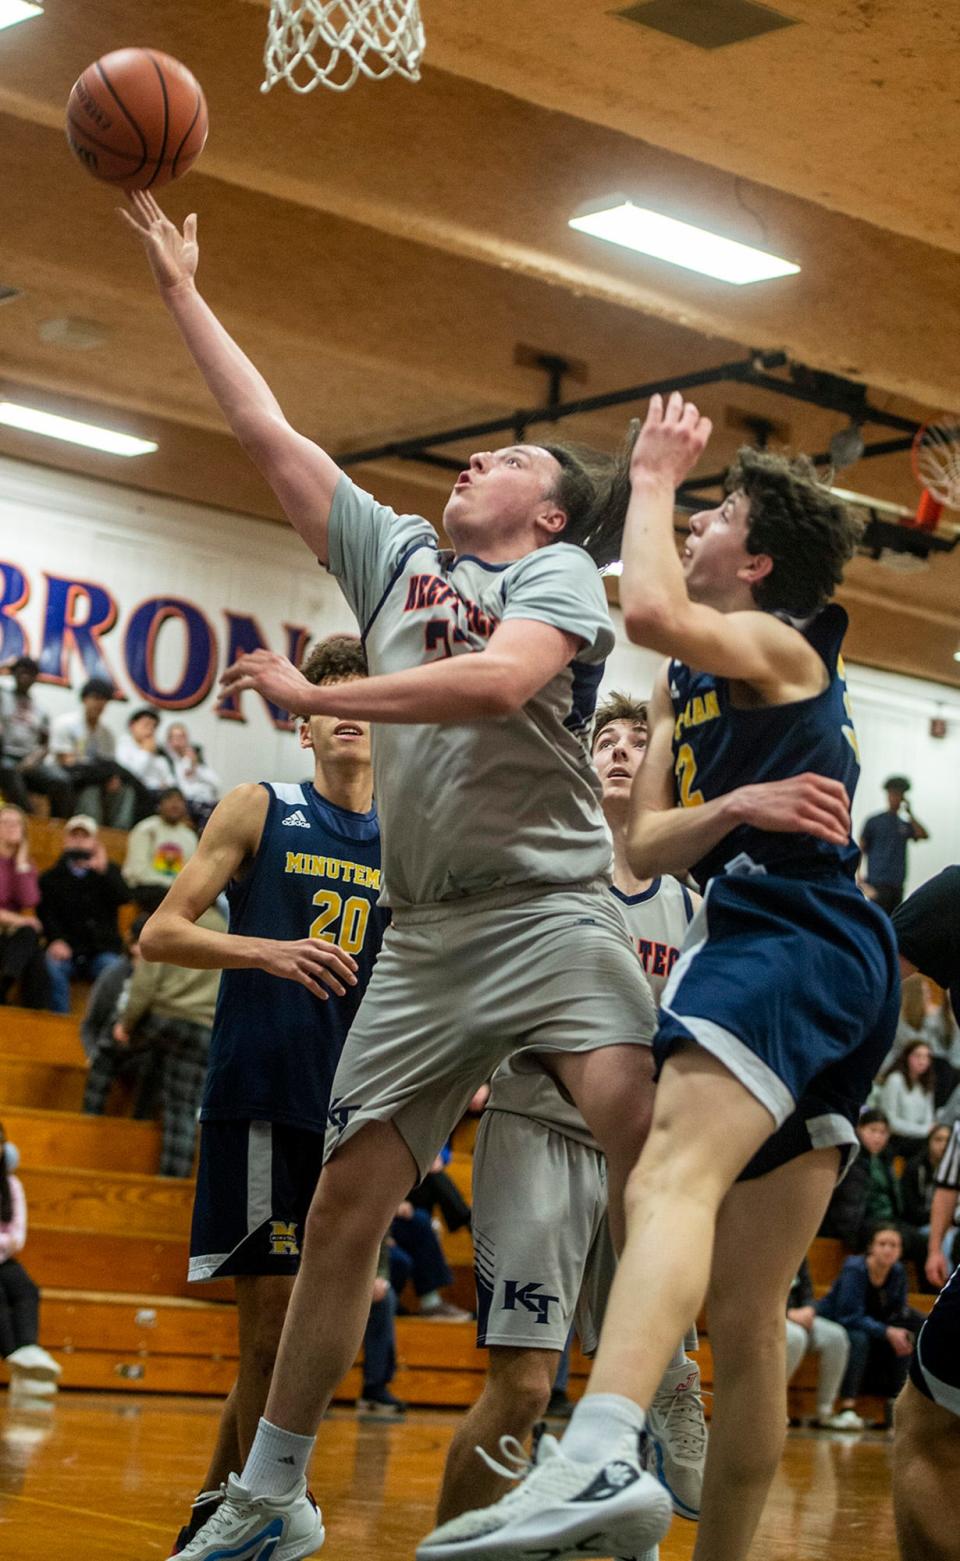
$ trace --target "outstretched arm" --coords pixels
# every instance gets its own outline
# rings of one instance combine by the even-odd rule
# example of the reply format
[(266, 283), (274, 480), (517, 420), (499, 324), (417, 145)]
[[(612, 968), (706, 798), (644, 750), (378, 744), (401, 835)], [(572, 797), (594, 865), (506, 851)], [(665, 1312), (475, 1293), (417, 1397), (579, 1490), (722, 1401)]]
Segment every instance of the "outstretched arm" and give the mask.
[(237, 439), (272, 488), (294, 528), (322, 563), (327, 563), (327, 527), (331, 503), (342, 471), (325, 451), (292, 428), (267, 383), (232, 338), (197, 291), (195, 280), (199, 257), (196, 215), (187, 216), (182, 235), (148, 192), (135, 192), (131, 197), (134, 215), (121, 207), (120, 215), (142, 242), (161, 296), (181, 333), (187, 347)]
[(262, 785), (246, 784), (232, 790), (215, 809), (200, 839), (198, 847), (143, 930), (139, 945), (145, 959), (200, 969), (258, 969), (299, 982), (319, 997), (326, 998), (329, 990), (344, 996), (345, 988), (356, 984), (356, 961), (333, 944), (307, 937), (294, 941), (240, 935), (197, 926), (196, 922), (257, 851), (266, 817), (269, 797)]
[(676, 489), (695, 465), (706, 446), (713, 425), (676, 392), (664, 406), (662, 396), (654, 395), (631, 457), (631, 494), (623, 536), (620, 596), (627, 633), (632, 640), (712, 674), (747, 682), (769, 692), (772, 701), (779, 702), (821, 691), (825, 669), (818, 655), (795, 629), (764, 611), (723, 612), (690, 600), (674, 540), (673, 519)]
[(262, 649), (239, 658), (223, 675), (220, 686), (229, 695), (253, 688), (291, 714), (353, 717), (378, 723), (457, 724), (502, 717), (520, 708), (574, 658), (581, 644), (577, 637), (544, 622), (513, 617), (499, 624), (484, 650), (444, 657), (417, 667), (343, 684), (312, 685), (282, 656)]
[(672, 753), (673, 714), (665, 665), (658, 677), (648, 712), (648, 740), (643, 760), (633, 785), (626, 849), (631, 868), (641, 879), (667, 873), (682, 875), (741, 823), (776, 832), (807, 833), (840, 845), (849, 839), (850, 822), (848, 798), (841, 783), (810, 773), (784, 780), (745, 786), (697, 806), (678, 807)]

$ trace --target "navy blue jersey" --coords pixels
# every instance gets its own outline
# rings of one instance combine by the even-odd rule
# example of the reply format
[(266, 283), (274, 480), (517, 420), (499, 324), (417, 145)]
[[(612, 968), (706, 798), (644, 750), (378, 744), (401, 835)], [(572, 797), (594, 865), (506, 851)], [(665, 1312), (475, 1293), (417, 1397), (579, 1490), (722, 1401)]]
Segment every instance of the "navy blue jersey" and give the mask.
[[(731, 704), (729, 680), (693, 670), (677, 660), (669, 664), (669, 685), (674, 712), (673, 755), (677, 801), (684, 807), (700, 805), (745, 785), (784, 779), (809, 771), (842, 782), (852, 803), (860, 768), (840, 649), (848, 620), (843, 608), (831, 603), (800, 630), (824, 661), (830, 678), (825, 689), (815, 697), (784, 705), (741, 708)], [(775, 833), (743, 824), (725, 837), (691, 869), (701, 887), (742, 853), (769, 871), (800, 877), (834, 871), (853, 877), (860, 855), (854, 841), (840, 847), (806, 834)]]
[(390, 914), (377, 904), (381, 886), (380, 834), (376, 809), (362, 815), (342, 810), (321, 796), (311, 784), (263, 783), (270, 799), (259, 848), (245, 876), (229, 884), (230, 932), (291, 942), (311, 936), (334, 942), (356, 958), (359, 982), (341, 998), (332, 993), (325, 1002), (297, 982), (255, 969), (228, 969), (222, 973), (201, 1115), (205, 1120), (237, 1118), (268, 1121), (325, 1131), (330, 1089), (343, 1044), (367, 984)]

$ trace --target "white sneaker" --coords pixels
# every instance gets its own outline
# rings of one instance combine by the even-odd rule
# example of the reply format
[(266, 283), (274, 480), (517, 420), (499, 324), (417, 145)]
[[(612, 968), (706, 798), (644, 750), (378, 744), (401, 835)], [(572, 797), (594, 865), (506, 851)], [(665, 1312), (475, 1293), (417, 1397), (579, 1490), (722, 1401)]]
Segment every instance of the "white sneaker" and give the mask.
[(647, 1448), (645, 1463), (648, 1470), (655, 1475), (670, 1495), (674, 1510), (679, 1516), (692, 1520), (699, 1519), (704, 1466), (707, 1449), (707, 1431), (700, 1389), (700, 1372), (696, 1363), (688, 1360), (681, 1366), (670, 1368), (662, 1380), (647, 1416)]
[(11, 1375), (10, 1384), (11, 1393), (22, 1399), (26, 1398), (30, 1399), (51, 1398), (57, 1394), (58, 1390), (56, 1381), (19, 1370), (15, 1370)]
[[(569, 1460), (553, 1437), (545, 1433), (537, 1446), (537, 1460), (519, 1486), (492, 1506), (459, 1515), (427, 1536), (417, 1548), (417, 1561), (457, 1561), (463, 1557), (482, 1557), (484, 1561), (519, 1561), (527, 1557), (557, 1561), (566, 1556), (637, 1557), (659, 1542), (670, 1526), (670, 1500), (657, 1481), (641, 1468), (638, 1458), (628, 1451), (586, 1463)], [(516, 1471), (503, 1468), (503, 1474), (516, 1478)]]
[(229, 1476), (220, 1506), (184, 1548), (167, 1561), (215, 1561), (229, 1557), (231, 1561), (299, 1561), (314, 1554), (323, 1544), (325, 1535), (320, 1511), (307, 1491), (305, 1480), (301, 1478), (291, 1492), (281, 1497), (254, 1497), (233, 1474)]
[(834, 1414), (826, 1419), (820, 1419), (816, 1422), (820, 1428), (837, 1431), (850, 1432), (864, 1431), (866, 1423), (853, 1409), (847, 1409)]
[(44, 1349), (37, 1344), (22, 1346), (6, 1358), (8, 1365), (37, 1377), (58, 1378), (63, 1370), (56, 1360)]

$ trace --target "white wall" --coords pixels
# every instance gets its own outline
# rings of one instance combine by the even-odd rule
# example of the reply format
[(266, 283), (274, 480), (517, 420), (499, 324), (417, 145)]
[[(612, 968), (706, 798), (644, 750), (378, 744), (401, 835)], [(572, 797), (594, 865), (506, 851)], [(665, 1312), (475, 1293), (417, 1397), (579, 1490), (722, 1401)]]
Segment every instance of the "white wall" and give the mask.
[[(7, 460), (0, 460), (0, 562), (13, 563), (27, 576), (31, 595), (16, 615), (34, 655), (41, 643), (46, 592), (45, 573), (103, 584), (118, 601), (118, 622), (102, 637), (102, 648), (126, 702), (116, 705), (107, 718), (119, 733), (130, 710), (143, 702), (126, 673), (123, 632), (130, 614), (146, 597), (170, 595), (185, 598), (200, 606), (217, 635), (218, 674), (225, 664), (225, 610), (254, 615), (271, 647), (284, 648), (284, 623), (305, 624), (315, 636), (357, 628), (337, 586), (289, 529), (246, 517), (156, 497)], [(910, 883), (915, 886), (947, 864), (960, 861), (960, 690), (848, 664), (848, 677), (864, 768), (854, 812), (855, 825), (885, 804), (881, 783), (890, 772), (905, 772), (912, 780), (911, 804), (931, 833), (931, 841), (910, 847)], [(202, 703), (167, 718), (184, 719), (227, 784), (258, 777), (297, 778), (306, 771), (294, 735), (276, 729), (257, 695), (243, 695), (244, 723), (216, 718), (216, 679)], [(660, 658), (627, 642), (618, 610), (613, 612), (619, 641), (608, 663), (602, 691), (620, 688), (643, 696), (650, 692)], [(156, 662), (159, 680), (167, 687), (176, 683), (183, 660), (183, 631), (173, 621), (159, 631)], [(75, 703), (76, 692), (42, 684), (36, 692), (53, 715)], [(930, 719), (938, 713), (947, 718), (948, 736), (941, 741), (929, 737)], [(86, 679), (76, 655), (66, 668), (74, 691)]]

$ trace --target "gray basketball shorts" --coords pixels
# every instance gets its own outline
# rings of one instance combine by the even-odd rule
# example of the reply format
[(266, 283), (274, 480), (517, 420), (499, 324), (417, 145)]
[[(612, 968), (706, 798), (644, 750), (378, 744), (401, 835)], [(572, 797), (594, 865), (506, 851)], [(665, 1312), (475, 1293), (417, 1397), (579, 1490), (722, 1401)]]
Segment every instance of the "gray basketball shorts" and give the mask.
[(463, 1113), (475, 1089), (491, 1078), (502, 1059), (515, 1052), (586, 1052), (617, 1044), (650, 1045), (657, 1024), (654, 1006), (640, 963), (615, 903), (604, 883), (520, 892), (515, 890), (398, 913), (387, 932), (366, 992), (349, 1033), (333, 1082), (326, 1153), (328, 1157), (368, 1122), (393, 1120), (423, 1176)]
[(484, 1113), (474, 1149), (472, 1226), (477, 1293), (477, 1345), (562, 1351), (573, 1323), (585, 1354), (595, 1351), (616, 1263), (608, 1229), (606, 1170), (603, 1156), (596, 1150), (529, 1117), (497, 1110)]

